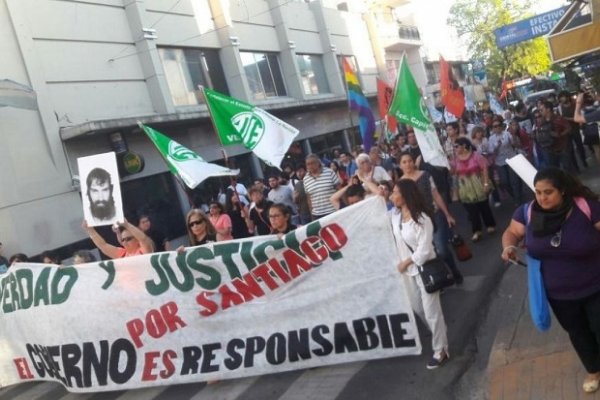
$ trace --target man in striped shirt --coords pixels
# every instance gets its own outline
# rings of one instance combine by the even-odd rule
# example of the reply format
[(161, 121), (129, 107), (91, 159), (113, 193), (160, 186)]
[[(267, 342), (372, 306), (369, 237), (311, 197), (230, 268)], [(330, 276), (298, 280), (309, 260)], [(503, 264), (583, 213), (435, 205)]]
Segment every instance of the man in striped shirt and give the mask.
[(307, 173), (303, 180), (304, 187), (308, 198), (311, 209), (312, 219), (315, 220), (335, 212), (336, 210), (330, 200), (331, 196), (335, 193), (341, 184), (337, 175), (330, 169), (322, 166), (321, 162), (318, 156), (314, 154), (311, 154), (306, 157), (306, 167)]

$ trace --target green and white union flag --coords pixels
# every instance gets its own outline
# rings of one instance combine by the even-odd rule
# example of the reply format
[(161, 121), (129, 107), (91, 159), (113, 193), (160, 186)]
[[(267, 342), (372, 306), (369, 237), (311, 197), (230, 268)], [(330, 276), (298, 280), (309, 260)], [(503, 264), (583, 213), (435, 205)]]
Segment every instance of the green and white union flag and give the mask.
[(291, 144), (299, 131), (290, 125), (280, 120), (263, 110), (205, 87), (204, 92), (208, 107), (220, 139), (225, 146), (237, 144), (242, 144), (269, 165), (279, 167)]
[(192, 189), (198, 186), (201, 182), (210, 177), (235, 176), (239, 174), (239, 170), (232, 170), (216, 164), (208, 163), (197, 154), (189, 149), (152, 128), (138, 123), (157, 148), (165, 160), (171, 172), (180, 177), (187, 186)]
[(388, 114), (393, 115), (397, 120), (414, 128), (416, 138), (423, 157), (424, 161), (436, 166), (449, 168), (449, 164), (429, 115), (428, 109), (408, 65), (406, 53), (402, 58), (399, 72), (394, 93), (389, 109)]

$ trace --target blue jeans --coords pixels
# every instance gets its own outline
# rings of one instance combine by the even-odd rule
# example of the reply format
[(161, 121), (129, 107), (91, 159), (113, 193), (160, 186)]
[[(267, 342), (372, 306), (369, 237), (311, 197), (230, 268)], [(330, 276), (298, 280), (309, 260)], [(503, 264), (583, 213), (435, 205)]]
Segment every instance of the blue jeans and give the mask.
[(436, 228), (433, 235), (433, 242), (438, 256), (446, 262), (450, 268), (455, 278), (463, 276), (458, 269), (449, 243), (452, 234), (446, 218), (441, 210), (437, 210), (434, 215), (435, 227)]

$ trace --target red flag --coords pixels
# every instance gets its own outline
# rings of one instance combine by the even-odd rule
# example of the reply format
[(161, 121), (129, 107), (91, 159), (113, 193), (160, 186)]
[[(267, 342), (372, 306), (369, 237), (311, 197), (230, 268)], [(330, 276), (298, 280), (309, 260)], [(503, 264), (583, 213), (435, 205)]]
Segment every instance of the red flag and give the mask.
[(381, 79), (377, 78), (378, 102), (379, 113), (381, 118), (386, 118), (389, 132), (397, 133), (397, 122), (395, 118), (391, 115), (387, 115), (393, 96), (393, 88)]
[(462, 117), (465, 107), (464, 94), (458, 83), (454, 78), (450, 65), (440, 56), (440, 78), (441, 100), (442, 104), (446, 107), (446, 110), (458, 118)]

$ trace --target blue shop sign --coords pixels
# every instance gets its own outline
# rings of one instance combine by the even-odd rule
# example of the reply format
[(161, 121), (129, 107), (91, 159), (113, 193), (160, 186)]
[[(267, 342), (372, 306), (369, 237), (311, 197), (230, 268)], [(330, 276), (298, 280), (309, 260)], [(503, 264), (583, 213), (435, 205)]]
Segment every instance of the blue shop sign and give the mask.
[(495, 30), (496, 42), (497, 47), (501, 49), (514, 44), (540, 36), (547, 34), (555, 25), (564, 14), (569, 6), (565, 6), (560, 8), (544, 13), (535, 16), (515, 23), (503, 26)]

